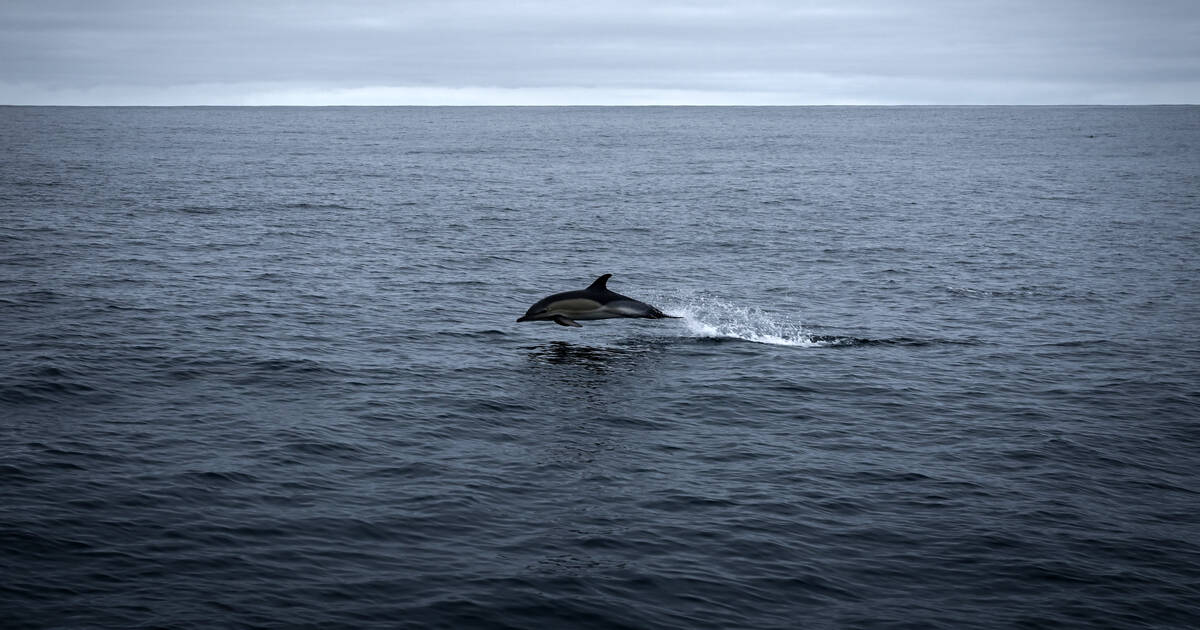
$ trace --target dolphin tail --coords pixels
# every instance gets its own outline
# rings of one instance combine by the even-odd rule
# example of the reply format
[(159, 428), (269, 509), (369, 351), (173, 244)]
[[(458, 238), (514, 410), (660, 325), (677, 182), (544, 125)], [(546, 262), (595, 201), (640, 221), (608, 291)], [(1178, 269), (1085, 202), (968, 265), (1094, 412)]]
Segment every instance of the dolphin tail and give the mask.
[(683, 318), (679, 316), (674, 316), (668, 315), (664, 313), (658, 309), (654, 307), (650, 307), (649, 311), (644, 317), (652, 319), (673, 318)]

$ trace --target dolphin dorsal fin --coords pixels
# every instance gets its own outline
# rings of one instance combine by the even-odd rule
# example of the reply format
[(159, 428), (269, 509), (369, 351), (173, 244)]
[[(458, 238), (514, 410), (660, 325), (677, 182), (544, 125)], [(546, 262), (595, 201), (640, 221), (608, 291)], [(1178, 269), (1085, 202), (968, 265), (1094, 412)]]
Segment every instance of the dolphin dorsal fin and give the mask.
[(611, 274), (603, 274), (596, 279), (587, 289), (590, 290), (598, 290), (602, 291), (607, 290), (606, 284), (608, 279), (613, 275)]

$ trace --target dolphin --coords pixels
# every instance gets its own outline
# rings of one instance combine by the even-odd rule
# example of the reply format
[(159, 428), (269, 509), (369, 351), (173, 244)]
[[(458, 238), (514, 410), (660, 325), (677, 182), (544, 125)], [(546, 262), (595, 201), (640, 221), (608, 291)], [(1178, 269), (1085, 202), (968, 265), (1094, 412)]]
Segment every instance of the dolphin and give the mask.
[(519, 322), (532, 321), (552, 321), (563, 326), (583, 327), (574, 320), (594, 320), (612, 318), (643, 318), (656, 319), (677, 317), (667, 315), (658, 309), (645, 303), (611, 291), (605, 285), (612, 274), (600, 275), (587, 289), (554, 294), (540, 300), (531, 306), (525, 314), (515, 321)]

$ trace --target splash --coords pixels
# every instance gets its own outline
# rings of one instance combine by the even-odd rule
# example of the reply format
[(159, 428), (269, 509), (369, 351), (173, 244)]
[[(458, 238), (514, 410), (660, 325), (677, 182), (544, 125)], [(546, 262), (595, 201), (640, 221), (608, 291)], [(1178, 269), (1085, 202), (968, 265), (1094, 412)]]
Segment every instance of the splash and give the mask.
[(827, 339), (816, 338), (804, 330), (799, 323), (780, 320), (756, 308), (748, 308), (732, 304), (717, 298), (702, 296), (691, 296), (665, 310), (670, 314), (681, 316), (689, 332), (696, 337), (736, 339), (765, 344), (804, 347), (820, 347), (830, 345)]

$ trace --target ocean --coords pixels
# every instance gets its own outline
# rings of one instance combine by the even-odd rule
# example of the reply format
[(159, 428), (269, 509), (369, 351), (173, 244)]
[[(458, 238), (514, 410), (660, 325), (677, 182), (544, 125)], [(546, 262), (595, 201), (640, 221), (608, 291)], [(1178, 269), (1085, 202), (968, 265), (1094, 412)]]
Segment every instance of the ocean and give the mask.
[[(415, 108), (0, 108), (0, 617), (5, 628), (1179, 628), (1200, 626), (1200, 106), (1147, 107)], [(680, 318), (583, 321), (581, 328), (514, 321), (542, 296), (585, 287), (606, 272), (610, 288)]]

